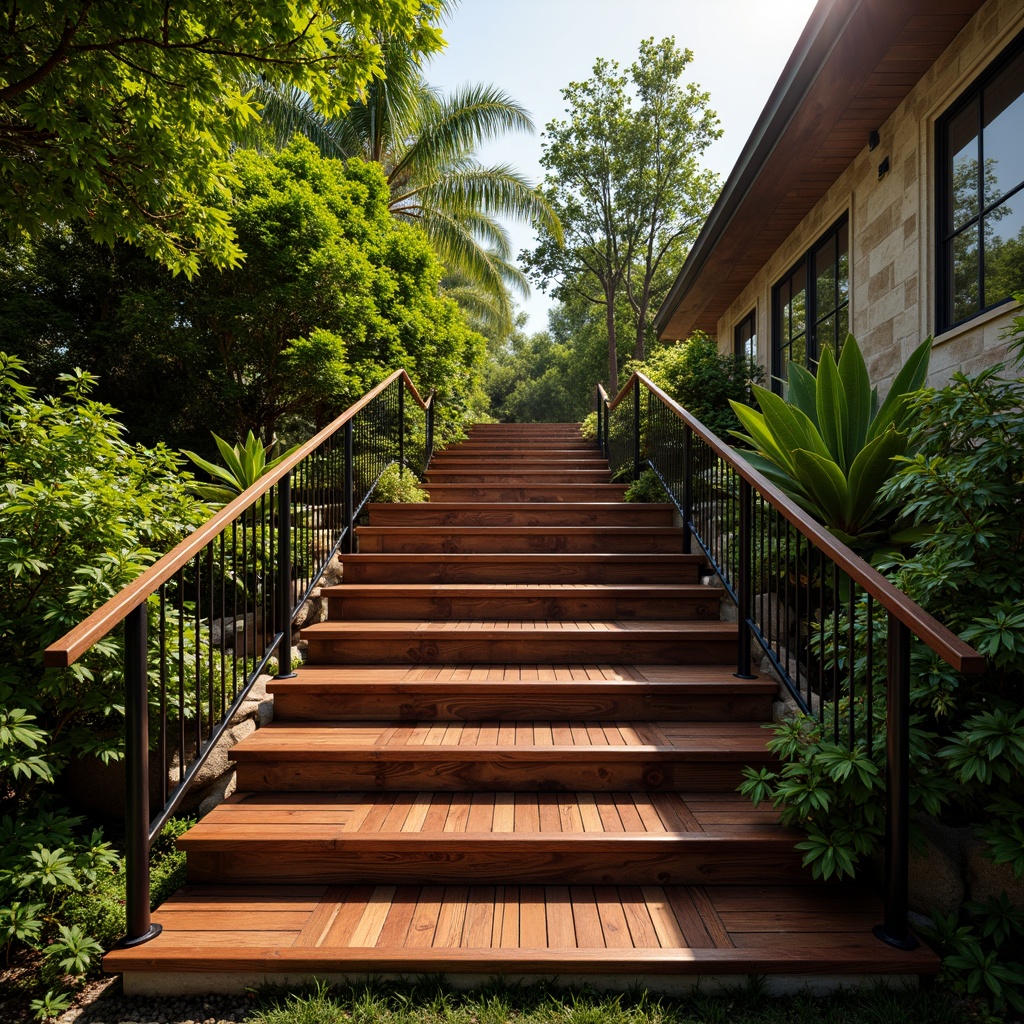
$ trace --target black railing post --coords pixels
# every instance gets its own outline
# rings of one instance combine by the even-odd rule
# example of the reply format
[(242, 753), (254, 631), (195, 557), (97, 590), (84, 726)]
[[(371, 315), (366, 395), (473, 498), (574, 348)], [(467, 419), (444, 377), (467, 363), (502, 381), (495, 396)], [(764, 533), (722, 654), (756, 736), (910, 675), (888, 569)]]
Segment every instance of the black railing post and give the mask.
[(683, 499), (682, 504), (683, 526), (683, 553), (688, 554), (692, 553), (693, 483), (693, 469), (692, 465), (693, 445), (693, 432), (689, 424), (684, 424), (683, 445)]
[(596, 415), (597, 417), (597, 440), (603, 454), (604, 444), (603, 419), (605, 414), (600, 385), (595, 388)]
[(343, 534), (341, 549), (343, 553), (352, 553), (354, 549), (354, 434), (353, 420), (349, 419), (344, 426), (344, 472), (343, 495)]
[[(609, 424), (611, 411), (609, 402), (605, 398), (602, 401), (605, 410), (604, 414), (602, 444), (605, 457), (611, 462), (610, 436), (610, 429)], [(613, 474), (616, 467), (611, 466)]]
[(874, 934), (884, 942), (899, 949), (913, 949), (919, 945), (908, 929), (909, 851), (909, 729), (910, 707), (910, 629), (889, 612), (888, 619), (886, 797), (885, 870), (885, 921), (873, 929)]
[(737, 677), (744, 679), (754, 678), (751, 673), (751, 634), (750, 627), (752, 596), (752, 512), (753, 494), (751, 484), (741, 476), (739, 483), (739, 560), (737, 586), (738, 620)]
[(423, 470), (425, 471), (432, 457), (434, 438), (434, 397), (436, 392), (432, 389), (428, 398), (426, 413), (426, 443)]
[(400, 378), (397, 383), (399, 388), (398, 407), (399, 455), (399, 463), (401, 471), (405, 469), (405, 387), (404, 379)]
[(152, 923), (150, 914), (149, 841), (149, 733), (147, 608), (145, 602), (128, 613), (125, 621), (124, 678), (126, 731), (125, 738), (126, 917), (126, 935), (119, 945), (123, 947), (133, 947), (154, 938), (162, 930), (160, 925)]
[(639, 378), (634, 382), (634, 415), (633, 419), (634, 437), (634, 480), (640, 479), (641, 471), (641, 390)]
[(278, 553), (277, 598), (278, 620), (280, 624), (281, 637), (278, 655), (278, 678), (291, 678), (295, 676), (291, 666), (293, 601), (291, 541), (292, 499), (291, 472), (282, 477), (278, 486)]

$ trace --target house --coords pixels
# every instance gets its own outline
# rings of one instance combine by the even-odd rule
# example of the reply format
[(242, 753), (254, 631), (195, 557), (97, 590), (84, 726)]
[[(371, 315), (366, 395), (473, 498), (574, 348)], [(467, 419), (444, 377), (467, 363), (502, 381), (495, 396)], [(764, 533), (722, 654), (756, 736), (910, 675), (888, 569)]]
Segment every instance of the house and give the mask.
[(820, 0), (699, 236), (654, 322), (663, 341), (681, 340), (698, 329), (716, 337), (720, 350), (753, 353), (780, 390), (791, 359), (813, 368), (820, 350), (853, 332), (863, 347), (871, 379), (884, 389), (906, 357), (928, 335), (934, 336), (930, 383), (940, 384), (956, 369), (973, 372), (998, 360), (1005, 352), (1003, 332), (1018, 306), (1012, 294), (1024, 291), (1024, 5), (1018, 0)]

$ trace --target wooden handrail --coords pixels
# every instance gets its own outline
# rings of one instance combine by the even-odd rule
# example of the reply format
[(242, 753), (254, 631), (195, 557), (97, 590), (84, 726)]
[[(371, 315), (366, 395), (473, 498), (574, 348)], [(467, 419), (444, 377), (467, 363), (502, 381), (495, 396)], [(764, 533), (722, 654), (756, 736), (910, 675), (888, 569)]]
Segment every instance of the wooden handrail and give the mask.
[(110, 631), (219, 535), (223, 528), (253, 505), (298, 464), (355, 416), (392, 383), (401, 378), (406, 388), (420, 407), (426, 410), (432, 401), (433, 395), (424, 402), (404, 368), (394, 372), (328, 425), (307, 441), (282, 463), (260, 478), (112, 598), (44, 651), (44, 666), (55, 668), (67, 668)]
[(634, 372), (617, 396), (607, 405), (611, 412), (638, 382), (657, 397), (722, 459), (726, 462), (806, 537), (862, 588), (905, 625), (932, 650), (957, 671), (974, 674), (984, 672), (986, 659), (954, 633), (919, 606), (824, 527), (813, 519), (779, 488), (737, 455), (734, 449), (726, 444), (643, 374)]

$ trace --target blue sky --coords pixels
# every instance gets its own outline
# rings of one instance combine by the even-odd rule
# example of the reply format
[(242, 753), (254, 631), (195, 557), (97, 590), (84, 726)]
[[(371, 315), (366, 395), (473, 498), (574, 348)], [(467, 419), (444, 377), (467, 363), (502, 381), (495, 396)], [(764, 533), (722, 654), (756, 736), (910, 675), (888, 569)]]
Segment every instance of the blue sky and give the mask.
[[(678, 45), (694, 51), (689, 78), (711, 94), (711, 107), (717, 111), (725, 134), (705, 155), (708, 166), (726, 176), (733, 165), (784, 66), (814, 6), (814, 0), (517, 0), (513, 4), (489, 0), (461, 0), (444, 30), (449, 47), (425, 69), (428, 80), (446, 92), (462, 84), (485, 82), (499, 86), (530, 110), (539, 131), (535, 136), (514, 135), (489, 146), (480, 153), (486, 163), (510, 162), (534, 181), (540, 181), (541, 130), (548, 121), (565, 115), (560, 89), (572, 81), (587, 78), (596, 57), (614, 59), (624, 68), (635, 60), (641, 38), (674, 36)], [(544, 330), (549, 299), (536, 290), (524, 306), (530, 316), (529, 330)], [(509, 225), (515, 252), (533, 245), (533, 235), (528, 227)]]

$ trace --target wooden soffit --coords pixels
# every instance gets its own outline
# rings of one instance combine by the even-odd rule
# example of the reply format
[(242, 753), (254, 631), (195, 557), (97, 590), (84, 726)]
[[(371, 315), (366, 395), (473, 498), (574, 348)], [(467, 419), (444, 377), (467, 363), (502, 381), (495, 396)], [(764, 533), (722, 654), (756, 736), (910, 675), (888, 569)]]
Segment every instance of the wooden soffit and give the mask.
[(985, 0), (820, 0), (719, 198), (654, 322), (661, 340), (684, 339), (696, 329), (715, 333), (719, 318), (867, 144), (870, 131), (878, 130), (983, 4)]

